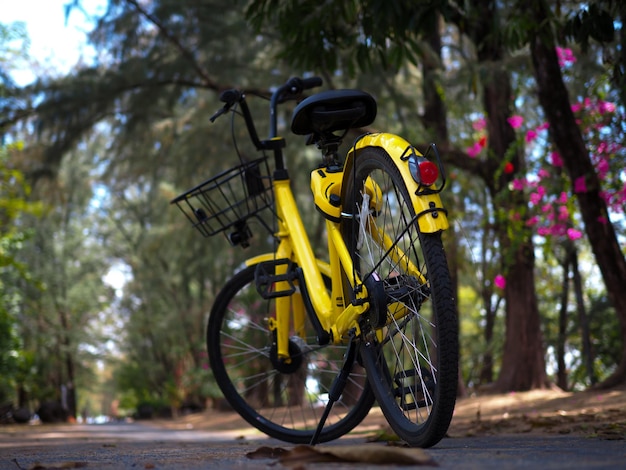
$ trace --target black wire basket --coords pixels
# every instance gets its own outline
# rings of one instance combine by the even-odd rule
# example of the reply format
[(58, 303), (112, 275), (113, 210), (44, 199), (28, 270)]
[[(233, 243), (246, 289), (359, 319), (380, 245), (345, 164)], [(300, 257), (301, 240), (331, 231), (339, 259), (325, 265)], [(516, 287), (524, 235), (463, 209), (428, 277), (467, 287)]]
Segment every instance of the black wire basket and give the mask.
[[(224, 171), (173, 199), (170, 204), (176, 204), (191, 223), (205, 238), (230, 229), (239, 234), (247, 230), (246, 220), (252, 217), (259, 217), (259, 213), (273, 205), (273, 193), (271, 183), (271, 178), (266, 156), (245, 163)], [(237, 244), (234, 240), (229, 236), (230, 243)]]

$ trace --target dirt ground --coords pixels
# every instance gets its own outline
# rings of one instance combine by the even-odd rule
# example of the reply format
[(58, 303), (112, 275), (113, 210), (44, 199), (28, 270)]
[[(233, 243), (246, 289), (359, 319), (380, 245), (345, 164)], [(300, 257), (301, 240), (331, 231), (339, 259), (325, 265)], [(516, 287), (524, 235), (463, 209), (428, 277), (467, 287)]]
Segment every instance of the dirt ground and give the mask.
[[(551, 390), (473, 396), (459, 399), (448, 435), (453, 439), (444, 439), (437, 454), (423, 453), (418, 456), (424, 465), (429, 465), (434, 457), (442, 468), (602, 468), (619, 468), (623, 463), (623, 443), (608, 442), (626, 439), (626, 387), (617, 390), (574, 393)], [(34, 426), (14, 425), (0, 426), (0, 434), (4, 439), (4, 444), (0, 443), (0, 468), (18, 468), (26, 470), (81, 468), (113, 469), (124, 468), (203, 469), (260, 468), (245, 456), (263, 435), (248, 425), (234, 412), (206, 411), (174, 419), (146, 421), (129, 425), (93, 426), (85, 432), (73, 425)], [(336, 445), (322, 446), (322, 453), (346, 450), (358, 456), (358, 463), (347, 463), (336, 468), (377, 468), (371, 456), (380, 457), (380, 449), (401, 452), (408, 451), (389, 429), (379, 409), (373, 408), (363, 423)], [(167, 429), (209, 431), (214, 444), (207, 446), (205, 434), (200, 440), (179, 442), (160, 434)], [(316, 449), (314, 457), (299, 454), (292, 457), (300, 469), (307, 462), (319, 461)], [(254, 452), (261, 453), (271, 450), (273, 455), (259, 457), (276, 459), (274, 450), (263, 445)], [(193, 433), (170, 433), (180, 439)], [(98, 431), (108, 432), (105, 438), (93, 433)], [(351, 445), (350, 437), (359, 438), (356, 445)], [(278, 450), (296, 451), (291, 445)], [(381, 445), (362, 445), (363, 440)], [(413, 452), (423, 449), (409, 449)]]
[[(536, 433), (573, 434), (612, 440), (626, 440), (626, 387), (618, 389), (569, 393), (558, 390), (540, 390), (502, 394), (480, 394), (458, 399), (453, 419), (448, 433), (450, 437), (465, 437), (504, 434)], [(233, 431), (241, 431), (242, 435), (250, 435), (250, 428), (237, 414), (230, 412), (218, 412), (213, 410), (169, 420), (163, 420), (151, 423), (175, 429), (188, 429)], [(386, 436), (389, 429), (379, 409), (374, 407), (367, 418), (353, 433), (357, 433)]]
[(578, 392), (572, 393), (559, 390), (539, 390), (527, 392), (477, 396), (460, 399), (457, 404), (450, 432), (451, 436), (467, 437), (475, 435), (483, 435), (507, 433), (536, 433), (577, 434), (606, 439), (626, 439), (626, 387), (611, 390)]

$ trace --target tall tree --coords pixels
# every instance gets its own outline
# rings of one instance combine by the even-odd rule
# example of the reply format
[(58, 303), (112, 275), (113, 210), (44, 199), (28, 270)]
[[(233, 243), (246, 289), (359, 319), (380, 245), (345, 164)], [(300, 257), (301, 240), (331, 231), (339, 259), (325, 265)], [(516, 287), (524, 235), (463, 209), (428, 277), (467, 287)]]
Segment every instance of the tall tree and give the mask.
[[(101, 214), (118, 222), (113, 231), (108, 224), (103, 237), (106, 254), (128, 268), (130, 275), (118, 306), (124, 325), (120, 347), (124, 360), (118, 376), (132, 390), (135, 399), (177, 406), (186, 398), (202, 403), (209, 387), (208, 380), (202, 333), (206, 316), (216, 292), (241, 262), (241, 253), (224, 249), (225, 238), (203, 240), (169, 202), (176, 194), (237, 163), (256, 155), (247, 144), (244, 123), (231, 134), (226, 118), (207, 131), (210, 115), (221, 106), (216, 93), (232, 86), (244, 87), (249, 95), (266, 95), (281, 64), (260, 60), (268, 43), (251, 35), (235, 3), (223, 1), (142, 3), (129, 0), (112, 4), (91, 36), (98, 48), (107, 49), (106, 63), (88, 67), (60, 80), (40, 84), (47, 99), (35, 110), (42, 136), (52, 143), (39, 154), (33, 149), (33, 160), (39, 157), (43, 164), (33, 174), (41, 179), (41, 175), (54, 174), (86, 132), (97, 124), (111, 137), (104, 148), (97, 149), (93, 159), (103, 191), (97, 196)], [(265, 102), (249, 100), (254, 113), (262, 109), (260, 125), (267, 121)], [(268, 238), (260, 226), (254, 226), (255, 236), (262, 246)], [(232, 147), (231, 137), (238, 138), (237, 148)]]
[[(557, 19), (545, 0), (533, 0), (529, 9), (526, 2), (523, 7), (519, 5), (519, 13), (526, 12), (529, 24), (535, 25), (529, 30), (529, 40), (538, 92), (539, 100), (550, 125), (550, 133), (562, 157), (566, 169), (572, 182), (580, 181), (580, 189), (576, 194), (587, 236), (591, 244), (597, 264), (600, 269), (609, 297), (618, 317), (623, 340), (622, 355), (616, 371), (601, 385), (612, 386), (626, 381), (626, 291), (623, 287), (626, 276), (626, 260), (620, 246), (612, 223), (608, 215), (608, 209), (605, 201), (601, 195), (602, 186), (591, 160), (590, 155), (572, 110), (568, 91), (564, 83), (555, 47), (557, 43), (554, 28)], [(608, 25), (612, 30), (612, 22)]]
[[(509, 186), (515, 173), (525, 171), (523, 152), (517, 143), (515, 132), (510, 123), (512, 115), (512, 90), (510, 72), (503, 66), (506, 53), (500, 34), (504, 13), (497, 1), (474, 1), (464, 17), (454, 16), (457, 26), (470, 37), (476, 48), (478, 63), (485, 69), (482, 94), (483, 106), (487, 123), (487, 149), (485, 182), (496, 205), (496, 231), (502, 252), (503, 273), (506, 278), (505, 290), (506, 308), (506, 336), (500, 374), (496, 383), (498, 390), (522, 390), (545, 387), (546, 381), (544, 351), (534, 277), (535, 264), (532, 231), (526, 228), (524, 216), (527, 212), (528, 202), (522, 192), (511, 197)], [(513, 214), (521, 215), (521, 220), (514, 220)]]

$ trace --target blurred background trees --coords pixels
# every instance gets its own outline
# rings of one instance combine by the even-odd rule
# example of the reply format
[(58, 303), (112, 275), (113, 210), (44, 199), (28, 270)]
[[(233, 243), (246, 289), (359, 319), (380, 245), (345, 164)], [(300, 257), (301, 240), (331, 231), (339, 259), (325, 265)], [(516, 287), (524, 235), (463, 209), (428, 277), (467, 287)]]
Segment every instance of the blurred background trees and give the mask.
[[(399, 133), (421, 148), (434, 140), (445, 158), (450, 182), (444, 197), (454, 223), (445, 240), (458, 291), (462, 351), (460, 380), (470, 389), (525, 390), (555, 383), (566, 389), (582, 389), (595, 384), (614, 385), (625, 381), (626, 296), (624, 264), (626, 189), (624, 137), (624, 8), (621, 2), (491, 1), (454, 2), (361, 0), (320, 2), (275, 0), (231, 1), (110, 0), (88, 38), (98, 52), (93, 63), (79, 65), (65, 76), (39, 76), (33, 84), (17, 86), (10, 80), (11, 63), (24, 50), (14, 45), (25, 35), (18, 25), (1, 25), (0, 106), (2, 189), (0, 196), (0, 401), (32, 409), (52, 399), (71, 416), (202, 407), (220, 396), (208, 367), (203, 332), (214, 296), (244, 258), (267, 243), (265, 229), (254, 227), (254, 244), (244, 253), (220, 236), (203, 239), (169, 202), (176, 194), (237, 163), (232, 137), (243, 155), (254, 157), (241, 120), (209, 122), (221, 90), (232, 87), (246, 89), (262, 135), (267, 131), (266, 101), (270, 89), (294, 75), (320, 74), (329, 88), (361, 88), (375, 95), (380, 109), (373, 128)], [(287, 136), (289, 162), (301, 202), (311, 201), (306, 172), (317, 164), (316, 152), (304, 147), (301, 138)], [(286, 134), (292, 107), (284, 105), (278, 122)], [(315, 234), (323, 228), (314, 210), (307, 224)]]

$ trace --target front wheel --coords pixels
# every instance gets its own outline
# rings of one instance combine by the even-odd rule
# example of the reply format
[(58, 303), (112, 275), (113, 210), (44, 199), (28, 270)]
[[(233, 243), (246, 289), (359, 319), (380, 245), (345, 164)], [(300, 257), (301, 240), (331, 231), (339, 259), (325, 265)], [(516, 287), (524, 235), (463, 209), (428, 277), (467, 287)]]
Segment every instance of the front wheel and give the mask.
[(389, 424), (399, 437), (412, 446), (431, 447), (444, 437), (450, 424), (456, 400), (458, 373), (458, 320), (452, 285), (440, 234), (421, 233), (415, 218), (411, 197), (393, 160), (382, 149), (370, 148), (362, 151), (354, 160), (353, 174), (347, 180), (345, 213), (351, 214), (342, 225), (343, 236), (352, 255), (355, 268), (368, 290), (370, 307), (362, 320), (363, 341), (361, 355), (374, 394)]
[[(309, 321), (305, 321), (304, 332), (290, 333), (289, 348), (292, 359), (290, 364), (280, 363), (277, 359), (274, 333), (270, 328), (271, 319), (275, 317), (275, 299), (264, 299), (257, 291), (255, 284), (255, 266), (249, 266), (233, 276), (218, 295), (211, 312), (207, 329), (207, 342), (210, 364), (216, 381), (229, 403), (247, 422), (274, 438), (293, 443), (308, 444), (311, 440), (322, 415), (331, 385), (342, 366), (346, 345), (318, 345), (315, 332)], [(363, 368), (355, 361), (347, 384), (340, 398), (333, 407), (319, 438), (319, 442), (326, 442), (340, 437), (350, 431), (362, 421), (373, 404), (374, 396), (367, 382)], [(297, 293), (289, 297), (291, 308), (298, 302)]]

